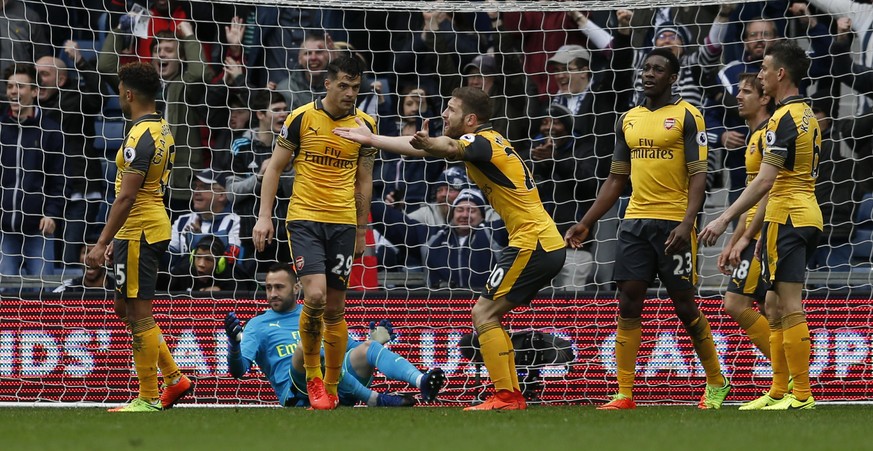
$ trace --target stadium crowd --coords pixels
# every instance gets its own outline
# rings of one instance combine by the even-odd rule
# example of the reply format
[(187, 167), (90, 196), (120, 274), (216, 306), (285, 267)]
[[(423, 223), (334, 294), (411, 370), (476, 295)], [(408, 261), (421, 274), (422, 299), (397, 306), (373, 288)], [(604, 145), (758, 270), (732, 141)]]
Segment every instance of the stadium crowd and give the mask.
[[(0, 37), (0, 72), (6, 85), (0, 128), (0, 182), (2, 193), (0, 274), (32, 277), (81, 275), (81, 250), (96, 239), (114, 196), (115, 158), (126, 128), (116, 92), (118, 67), (127, 61), (151, 61), (163, 80), (157, 107), (176, 139), (175, 162), (165, 198), (173, 221), (173, 238), (162, 268), (157, 290), (248, 289), (273, 262), (289, 260), (284, 221), (295, 176), (290, 164), (281, 174), (275, 206), (277, 240), (265, 250), (257, 252), (251, 235), (259, 209), (261, 181), (288, 113), (324, 95), (325, 67), (340, 54), (360, 58), (367, 69), (356, 107), (376, 119), (380, 135), (412, 136), (428, 118), (432, 135), (441, 134), (440, 116), (455, 87), (482, 88), (493, 100), (492, 124), (527, 162), (546, 208), (562, 234), (586, 214), (609, 172), (618, 118), (642, 99), (639, 76), (644, 58), (652, 48), (668, 48), (682, 62), (675, 91), (705, 114), (709, 150), (707, 193), (728, 188), (730, 201), (736, 200), (746, 181), (743, 153), (750, 131), (736, 108), (740, 74), (758, 71), (767, 45), (781, 39), (799, 42), (811, 58), (808, 80), (801, 88), (822, 125), (823, 145), (816, 191), (826, 227), (811, 267), (840, 271), (871, 264), (873, 225), (873, 136), (869, 122), (873, 108), (870, 37), (873, 6), (844, 0), (772, 1), (730, 5), (606, 11), (468, 13), (376, 11), (358, 12), (216, 2), (91, 0), (44, 3), (4, 0), (0, 27), (17, 32)], [(421, 272), (426, 286), (481, 290), (506, 241), (501, 221), (460, 167), (435, 158), (417, 159), (381, 152), (373, 172), (373, 204), (367, 251), (353, 270), (349, 288), (376, 288), (375, 272)], [(553, 283), (559, 289), (578, 290), (610, 278), (611, 244), (594, 238), (615, 237), (615, 227), (605, 222), (581, 248), (568, 250), (566, 267)], [(66, 281), (59, 290), (112, 288), (110, 282), (87, 283), (87, 277)], [(863, 96), (855, 112), (845, 114), (840, 101), (855, 91)], [(855, 41), (861, 41), (860, 59), (852, 58)], [(606, 217), (621, 217), (621, 202)]]

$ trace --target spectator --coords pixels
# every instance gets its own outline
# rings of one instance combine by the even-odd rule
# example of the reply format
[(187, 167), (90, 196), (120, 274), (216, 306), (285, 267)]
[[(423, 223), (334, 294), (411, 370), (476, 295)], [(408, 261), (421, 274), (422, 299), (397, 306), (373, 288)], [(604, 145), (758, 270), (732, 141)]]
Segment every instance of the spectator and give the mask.
[(17, 63), (32, 63), (44, 56), (52, 55), (53, 51), (48, 36), (44, 18), (22, 0), (0, 0), (0, 7), (4, 13), (0, 17), (0, 30), (4, 30), (0, 37), (0, 74), (4, 74)]
[(115, 282), (114, 278), (109, 276), (106, 266), (102, 265), (94, 267), (88, 267), (84, 264), (86, 255), (94, 246), (94, 242), (90, 242), (81, 247), (80, 254), (80, 262), (84, 270), (84, 274), (79, 277), (63, 280), (62, 285), (53, 290), (54, 293), (77, 293), (93, 291), (99, 292), (101, 291), (107, 296), (115, 291)]
[(235, 141), (241, 138), (246, 138), (247, 134), (251, 132), (253, 118), (251, 109), (242, 98), (233, 94), (223, 99), (223, 106), (216, 105), (210, 107), (210, 112), (217, 111), (216, 114), (210, 114), (210, 118), (216, 120), (220, 117), (224, 121), (218, 124), (210, 125), (213, 140), (211, 166), (213, 170), (221, 172), (231, 171), (233, 152), (232, 146)]
[(410, 219), (429, 226), (439, 226), (446, 225), (450, 211), (450, 207), (458, 196), (460, 192), (468, 187), (469, 183), (463, 166), (451, 166), (445, 170), (435, 184), (433, 185), (435, 193), (433, 202), (428, 203), (408, 215)]
[(418, 250), (427, 272), (428, 285), (434, 288), (445, 287), (478, 290), (483, 288), (500, 251), (508, 244), (508, 236), (502, 222), (484, 224), (486, 202), (478, 190), (466, 189), (455, 198), (450, 212), (451, 218), (448, 225), (431, 227), (410, 219), (400, 211), (392, 208), (385, 208), (385, 204), (373, 203), (374, 228), (394, 244), (405, 246), (410, 254)]
[[(593, 148), (573, 136), (574, 116), (570, 110), (559, 104), (552, 104), (541, 121), (539, 134), (535, 137), (530, 154), (533, 165), (533, 174), (541, 199), (546, 210), (554, 220), (560, 233), (565, 234), (570, 227), (580, 220), (592, 205), (597, 193), (598, 184), (595, 176), (596, 160)], [(580, 290), (584, 288), (593, 270), (593, 257), (590, 251), (590, 244), (580, 248), (567, 250), (567, 256), (563, 269), (553, 282), (556, 287), (571, 290)]]
[(297, 57), (298, 66), (290, 71), (290, 75), (284, 80), (277, 83), (277, 90), (284, 96), (292, 111), (299, 107), (310, 103), (325, 93), (324, 81), (327, 74), (326, 68), (332, 57), (331, 53), (335, 47), (330, 35), (323, 31), (317, 30), (308, 30)]
[(168, 248), (172, 256), (171, 261), (171, 266), (175, 266), (180, 260), (184, 260), (193, 250), (193, 246), (207, 236), (215, 237), (221, 240), (226, 248), (228, 258), (232, 261), (243, 256), (241, 249), (240, 226), (241, 220), (239, 215), (229, 211), (230, 203), (226, 188), (227, 175), (207, 169), (197, 173), (193, 183), (192, 212), (179, 216), (173, 224), (171, 239)]
[[(288, 115), (288, 108), (284, 97), (277, 92), (262, 90), (257, 93), (251, 104), (258, 123), (257, 129), (247, 131), (233, 142), (231, 147), (232, 159), (231, 163), (232, 175), (228, 178), (226, 188), (234, 197), (233, 210), (240, 218), (240, 237), (242, 241), (243, 254), (247, 257), (256, 257), (260, 269), (266, 270), (269, 262), (282, 261), (290, 261), (290, 250), (286, 244), (286, 230), (282, 219), (274, 225), (278, 238), (263, 252), (256, 255), (252, 237), (252, 232), (260, 207), (260, 192), (262, 178), (270, 160), (276, 139)], [(274, 211), (274, 218), (285, 218), (293, 185), (293, 172), (290, 164), (282, 174), (279, 185), (278, 196)]]
[(536, 102), (530, 101), (525, 89), (527, 79), (523, 76), (503, 76), (503, 70), (510, 74), (520, 72), (512, 67), (513, 58), (504, 55), (480, 54), (464, 67), (463, 73), (466, 86), (481, 89), (490, 96), (493, 110), (491, 124), (493, 128), (501, 133), (513, 143), (517, 143), (527, 138), (530, 129), (529, 108), (535, 108)]
[(246, 84), (243, 57), (242, 39), (246, 32), (246, 26), (239, 17), (234, 17), (229, 25), (225, 26), (226, 50), (222, 63), (222, 69), (207, 87), (206, 96), (207, 111), (206, 122), (209, 127), (211, 150), (211, 165), (214, 170), (230, 171), (230, 144), (243, 133), (251, 128), (251, 111), (249, 107), (250, 93)]
[(95, 150), (93, 145), (94, 127), (94, 117), (101, 112), (102, 102), (99, 76), (96, 72), (93, 63), (82, 56), (75, 41), (67, 41), (64, 50), (76, 65), (83, 82), (71, 77), (65, 63), (61, 59), (48, 56), (38, 59), (36, 64), (39, 86), (39, 106), (46, 116), (59, 124), (65, 136), (64, 141), (65, 164), (63, 169), (65, 180), (64, 195), (67, 200), (64, 215), (62, 248), (57, 249), (64, 264), (73, 264), (79, 261), (79, 255), (86, 235), (97, 230), (87, 230), (89, 224), (95, 224), (104, 188), (101, 164), (102, 153)]
[(64, 140), (59, 125), (36, 106), (38, 93), (36, 70), (32, 64), (17, 64), (8, 68), (4, 75), (8, 108), (0, 117), (0, 184), (2, 191), (0, 198), (0, 275), (27, 275), (38, 277), (54, 273), (50, 263), (55, 260), (52, 246), (47, 245), (45, 237), (52, 236), (56, 228), (56, 219), (60, 217), (64, 208), (63, 191), (63, 156)]
[(232, 292), (245, 291), (254, 291), (256, 284), (252, 276), (239, 265), (237, 265), (235, 259), (229, 256), (221, 237), (207, 235), (200, 239), (188, 258), (182, 260), (172, 268), (171, 275), (170, 291), (206, 292), (211, 291), (228, 291)]
[[(191, 184), (193, 171), (202, 167), (204, 162), (203, 149), (198, 126), (205, 115), (203, 109), (206, 92), (206, 82), (213, 77), (213, 71), (203, 62), (200, 44), (194, 39), (192, 25), (185, 20), (177, 25), (175, 34), (167, 30), (157, 33), (154, 40), (152, 64), (157, 70), (163, 82), (163, 90), (157, 106), (169, 124), (176, 143), (175, 159), (168, 186), (171, 214), (174, 218), (179, 212), (187, 209), (191, 198)], [(98, 53), (98, 68), (111, 86), (118, 86), (117, 75), (121, 48), (120, 29), (107, 35), (102, 51)]]

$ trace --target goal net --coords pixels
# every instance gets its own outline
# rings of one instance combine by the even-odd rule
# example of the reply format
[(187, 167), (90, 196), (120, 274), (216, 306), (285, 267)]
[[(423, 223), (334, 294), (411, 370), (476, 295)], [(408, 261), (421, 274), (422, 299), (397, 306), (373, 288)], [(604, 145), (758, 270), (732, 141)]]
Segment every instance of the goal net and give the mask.
[[(562, 234), (585, 213), (608, 175), (618, 117), (643, 98), (639, 75), (642, 59), (654, 46), (672, 48), (683, 64), (674, 91), (703, 112), (709, 143), (707, 194), (700, 221), (705, 224), (736, 200), (746, 181), (743, 154), (749, 129), (737, 110), (737, 80), (743, 72), (758, 72), (762, 50), (776, 38), (797, 41), (812, 60), (802, 92), (817, 115), (824, 134), (816, 190), (826, 227), (809, 269), (804, 295), (813, 345), (810, 375), (817, 400), (869, 401), (873, 368), (873, 260), (873, 100), (873, 5), (845, 0), (780, 2), (558, 1), (359, 2), (239, 1), (85, 1), (73, 8), (9, 0), (0, 35), (0, 71), (7, 86), (0, 132), (0, 181), (3, 185), (0, 240), (0, 401), (4, 403), (113, 403), (127, 401), (137, 389), (128, 334), (112, 312), (112, 271), (85, 272), (81, 254), (102, 229), (115, 196), (116, 159), (127, 130), (115, 74), (122, 63), (139, 60), (155, 63), (163, 81), (157, 107), (173, 131), (178, 151), (166, 198), (174, 236), (160, 270), (154, 314), (182, 371), (197, 379), (192, 404), (274, 404), (272, 389), (256, 367), (241, 381), (229, 376), (222, 318), (233, 310), (245, 321), (268, 307), (259, 285), (272, 261), (290, 261), (283, 219), (293, 184), (293, 171), (283, 172), (275, 205), (277, 240), (266, 252), (255, 252), (250, 236), (259, 208), (260, 178), (287, 113), (322, 96), (325, 63), (343, 53), (362, 59), (367, 67), (356, 107), (377, 119), (382, 134), (411, 135), (427, 120), (433, 135), (442, 134), (441, 114), (456, 87), (482, 88), (492, 97), (492, 123), (525, 162), (543, 202)], [(470, 346), (470, 310), (507, 241), (505, 227), (460, 166), (438, 159), (413, 160), (381, 151), (374, 170), (372, 215), (365, 256), (352, 264), (347, 316), (353, 336), (365, 340), (369, 320), (391, 319), (400, 336), (388, 346), (421, 368), (443, 367), (450, 380), (441, 402), (464, 405), (483, 395), (490, 381)], [(504, 325), (515, 335), (522, 379), (532, 400), (550, 403), (597, 403), (616, 391), (614, 350), (617, 295), (612, 278), (618, 224), (629, 199), (625, 195), (599, 223), (582, 250), (570, 252), (564, 272), (528, 306), (508, 315)], [(654, 280), (643, 316), (643, 341), (637, 364), (635, 399), (644, 402), (694, 403), (704, 388), (704, 372), (660, 282)], [(749, 400), (767, 386), (771, 366), (723, 309), (721, 300), (728, 281), (715, 264), (726, 238), (698, 251), (698, 300), (711, 325), (723, 368), (735, 385), (730, 400)], [(195, 256), (204, 238), (214, 239), (220, 255), (240, 270), (224, 276), (219, 292), (192, 291)], [(376, 390), (415, 390), (377, 374)]]

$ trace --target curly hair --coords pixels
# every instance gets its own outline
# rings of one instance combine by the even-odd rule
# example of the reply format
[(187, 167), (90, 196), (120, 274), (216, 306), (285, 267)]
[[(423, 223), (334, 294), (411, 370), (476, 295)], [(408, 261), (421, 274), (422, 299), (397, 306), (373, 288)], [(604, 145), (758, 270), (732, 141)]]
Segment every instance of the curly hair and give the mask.
[(139, 62), (132, 62), (126, 64), (120, 68), (118, 74), (119, 80), (123, 83), (125, 87), (135, 92), (148, 98), (155, 98), (161, 87), (161, 80), (155, 68), (150, 64)]

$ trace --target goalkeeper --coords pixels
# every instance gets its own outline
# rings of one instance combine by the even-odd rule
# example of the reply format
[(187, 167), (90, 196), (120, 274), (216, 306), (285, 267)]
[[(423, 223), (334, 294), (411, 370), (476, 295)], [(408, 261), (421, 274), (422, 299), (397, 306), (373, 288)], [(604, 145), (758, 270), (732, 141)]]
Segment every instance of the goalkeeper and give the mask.
[[(266, 290), (270, 308), (247, 322), (244, 333), (239, 320), (233, 311), (225, 316), (225, 328), (228, 338), (228, 362), (231, 375), (239, 379), (246, 374), (254, 361), (268, 378), (280, 404), (287, 407), (309, 406), (302, 350), (299, 346), (299, 310), (297, 302), (297, 279), (290, 265), (279, 263), (270, 268), (266, 276)], [(349, 338), (338, 389), (339, 400), (342, 405), (353, 405), (360, 401), (370, 406), (393, 407), (413, 406), (416, 400), (408, 395), (378, 393), (368, 388), (376, 367), (390, 379), (405, 381), (419, 389), (422, 401), (433, 401), (446, 382), (444, 372), (439, 367), (423, 373), (407, 360), (382, 346), (394, 336), (390, 322), (383, 320), (380, 325), (370, 324), (370, 338), (362, 342)]]

